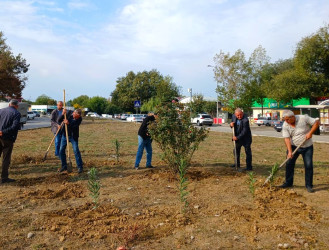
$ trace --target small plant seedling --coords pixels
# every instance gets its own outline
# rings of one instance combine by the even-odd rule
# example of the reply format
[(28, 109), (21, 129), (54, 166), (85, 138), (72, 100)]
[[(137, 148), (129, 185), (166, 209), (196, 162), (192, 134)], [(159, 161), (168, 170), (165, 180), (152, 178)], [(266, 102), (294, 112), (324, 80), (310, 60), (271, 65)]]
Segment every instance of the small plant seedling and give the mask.
[(189, 204), (187, 200), (187, 194), (188, 196), (187, 188), (188, 184), (187, 179), (185, 176), (186, 175), (187, 165), (186, 161), (182, 160), (181, 161), (179, 167), (178, 178), (179, 176), (179, 185), (180, 201), (183, 203), (182, 212), (185, 213), (187, 209)]
[(269, 181), (270, 183), (270, 187), (272, 187), (273, 183), (274, 185), (275, 177), (279, 169), (278, 164), (276, 164), (271, 168)]
[(249, 186), (249, 190), (253, 196), (254, 198), (255, 192), (255, 186), (256, 180), (254, 172), (249, 172), (248, 174), (249, 178), (248, 180)]
[(121, 143), (116, 139), (113, 141), (113, 143), (115, 147), (115, 154), (117, 164), (119, 162), (120, 152)]
[(98, 173), (97, 169), (92, 167), (88, 173), (88, 190), (90, 191), (90, 195), (94, 204), (93, 210), (94, 208), (95, 210), (98, 206), (98, 200), (100, 193), (100, 189), (101, 185), (97, 175)]

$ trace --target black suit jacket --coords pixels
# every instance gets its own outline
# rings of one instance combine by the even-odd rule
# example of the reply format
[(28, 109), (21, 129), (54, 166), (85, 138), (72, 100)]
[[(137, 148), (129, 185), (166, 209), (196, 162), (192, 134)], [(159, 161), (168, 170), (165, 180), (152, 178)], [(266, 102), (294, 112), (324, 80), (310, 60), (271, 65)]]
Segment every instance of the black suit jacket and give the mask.
[(234, 122), (234, 128), (235, 136), (236, 136), (238, 140), (237, 142), (242, 144), (243, 145), (250, 145), (252, 142), (252, 137), (249, 122), (248, 118), (244, 115), (243, 114), (243, 118), (240, 120), (240, 124), (238, 127), (237, 123), (237, 119), (238, 120), (234, 114), (232, 117), (232, 122)]

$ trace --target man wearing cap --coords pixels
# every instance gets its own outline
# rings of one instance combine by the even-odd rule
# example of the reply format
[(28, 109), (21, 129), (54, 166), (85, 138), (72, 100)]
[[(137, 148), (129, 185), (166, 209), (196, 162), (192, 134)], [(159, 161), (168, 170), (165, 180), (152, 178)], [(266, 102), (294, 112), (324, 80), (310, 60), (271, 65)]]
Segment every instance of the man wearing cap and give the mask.
[[(305, 185), (308, 192), (313, 193), (313, 146), (312, 135), (317, 129), (319, 125), (319, 121), (306, 115), (297, 115), (295, 116), (293, 112), (289, 110), (284, 110), (282, 116), (285, 121), (282, 128), (282, 133), (287, 149), (287, 157), (289, 159), (286, 165), (286, 170), (285, 183), (279, 187), (284, 188), (292, 187), (293, 185), (294, 170), (296, 161), (299, 155), (302, 155), (304, 163), (305, 171)], [(293, 152), (300, 144), (301, 146), (293, 156), (292, 154)]]
[(152, 112), (149, 112), (148, 116), (144, 119), (139, 129), (138, 134), (138, 148), (136, 156), (135, 165), (135, 169), (137, 170), (139, 169), (139, 165), (143, 155), (144, 148), (145, 148), (147, 161), (146, 162), (146, 168), (155, 168), (151, 165), (152, 159), (152, 140), (150, 135), (149, 134), (148, 130), (148, 126), (151, 122), (155, 121), (157, 115)]
[[(60, 130), (61, 125), (62, 124), (58, 121), (60, 116), (62, 115), (63, 109), (63, 103), (62, 101), (58, 101), (57, 104), (57, 109), (53, 110), (53, 111), (51, 114), (51, 130), (54, 134), (54, 136), (59, 128)], [(62, 131), (60, 131), (55, 138), (55, 156), (57, 156), (59, 157), (60, 144), (61, 144)]]
[(20, 120), (21, 114), (17, 111), (18, 107), (18, 100), (12, 99), (9, 104), (9, 107), (0, 109), (0, 157), (3, 157), (2, 161), (2, 165), (1, 182), (2, 183), (14, 182), (16, 180), (8, 178), (9, 173), (9, 168), (11, 160), (11, 156), (13, 148), (14, 143), (17, 137), (18, 131), (20, 128)]

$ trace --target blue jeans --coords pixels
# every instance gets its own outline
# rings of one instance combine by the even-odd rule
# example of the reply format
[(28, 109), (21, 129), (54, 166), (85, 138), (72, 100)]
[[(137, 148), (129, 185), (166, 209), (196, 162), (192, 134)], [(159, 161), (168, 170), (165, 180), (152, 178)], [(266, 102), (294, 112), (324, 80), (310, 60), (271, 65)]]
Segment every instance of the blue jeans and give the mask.
[(61, 142), (62, 135), (63, 134), (59, 132), (55, 138), (55, 156), (59, 156), (57, 157), (61, 156), (59, 155)]
[(146, 150), (146, 158), (147, 156), (146, 167), (151, 166), (152, 156), (152, 142), (151, 138), (147, 137), (149, 138), (144, 139), (140, 136), (138, 134), (138, 148), (136, 156), (135, 167), (139, 167), (139, 165), (143, 155), (144, 147)]
[[(286, 165), (286, 183), (289, 185), (293, 185), (294, 170), (296, 161), (299, 155), (301, 154), (303, 158), (305, 170), (305, 186), (308, 186), (313, 187), (313, 145), (305, 148), (300, 148), (295, 154), (292, 159), (289, 159)], [(297, 147), (292, 145), (292, 151), (294, 151)]]
[[(83, 169), (83, 164), (80, 151), (78, 145), (78, 140), (73, 140), (75, 139), (71, 136), (69, 136), (69, 142), (71, 142), (73, 149), (78, 169)], [(62, 167), (62, 169), (67, 169), (66, 154), (67, 139), (66, 138), (63, 134), (61, 138), (60, 151), (60, 156)]]

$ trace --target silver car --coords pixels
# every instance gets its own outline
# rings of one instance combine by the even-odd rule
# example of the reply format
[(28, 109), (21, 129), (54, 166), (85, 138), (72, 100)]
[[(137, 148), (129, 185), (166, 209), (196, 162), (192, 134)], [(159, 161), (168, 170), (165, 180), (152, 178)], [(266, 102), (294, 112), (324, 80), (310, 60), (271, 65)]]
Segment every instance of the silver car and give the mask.
[(128, 121), (126, 122), (142, 122), (143, 120), (143, 115), (137, 114), (133, 114), (129, 116), (128, 116), (126, 120)]

